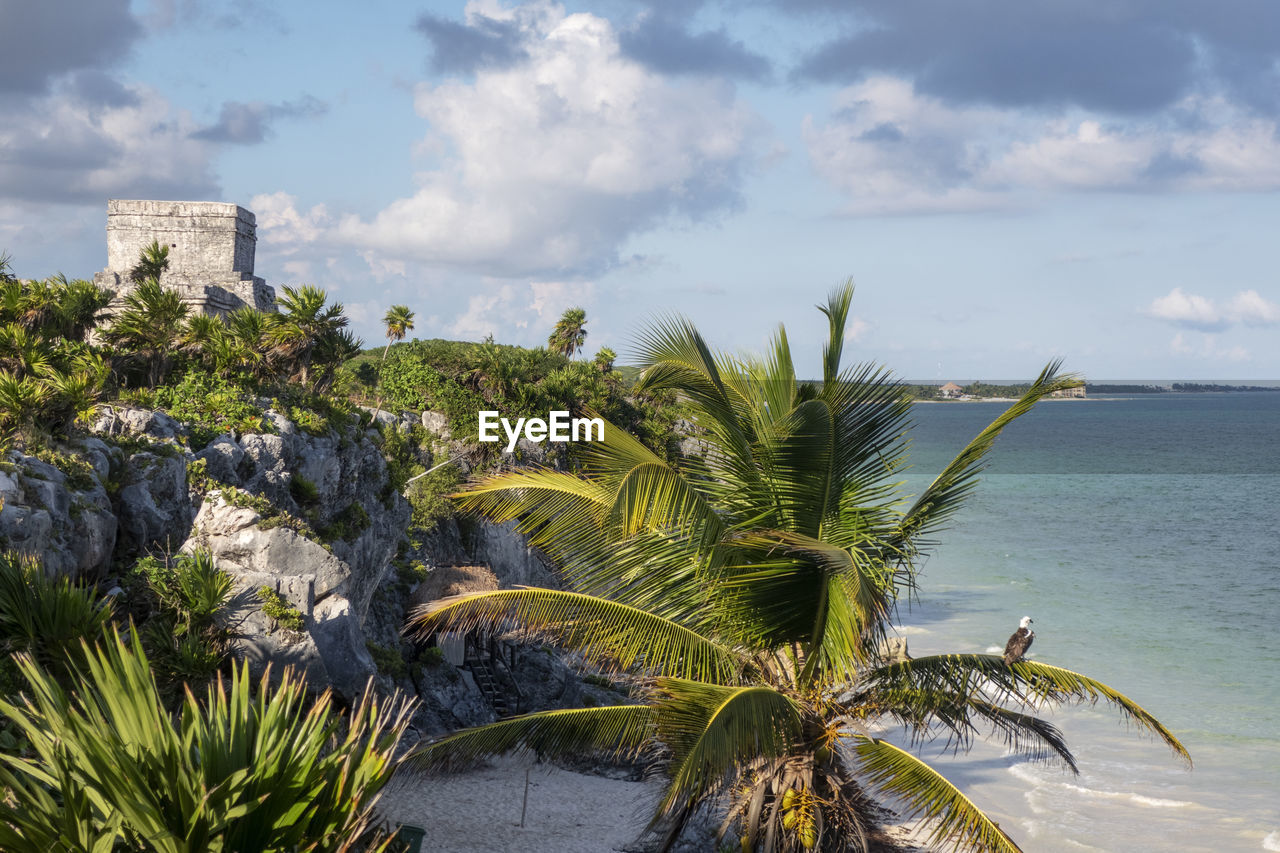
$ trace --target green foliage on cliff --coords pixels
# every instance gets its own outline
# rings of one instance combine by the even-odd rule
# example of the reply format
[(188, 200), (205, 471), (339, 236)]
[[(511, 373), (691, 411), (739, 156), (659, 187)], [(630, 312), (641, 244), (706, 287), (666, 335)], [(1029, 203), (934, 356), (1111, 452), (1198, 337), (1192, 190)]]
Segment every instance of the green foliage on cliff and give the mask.
[(620, 372), (604, 361), (576, 361), (541, 347), (532, 349), (497, 344), (491, 340), (480, 343), (457, 342), (432, 339), (393, 346), (382, 374), (382, 387), (392, 408), (415, 411), (430, 410), (445, 414), (453, 439), (474, 443), (478, 433), (478, 411), (497, 410), (506, 418), (544, 417), (552, 410), (566, 410), (578, 414), (592, 411), (636, 435), (651, 448), (668, 457), (673, 424), (679, 417), (673, 394), (634, 394)]

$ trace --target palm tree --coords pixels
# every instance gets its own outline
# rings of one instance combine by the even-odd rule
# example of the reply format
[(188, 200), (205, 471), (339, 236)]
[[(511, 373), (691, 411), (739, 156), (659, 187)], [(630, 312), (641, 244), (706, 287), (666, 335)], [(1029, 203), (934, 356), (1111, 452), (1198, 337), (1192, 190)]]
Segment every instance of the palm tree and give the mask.
[(288, 377), (296, 379), (305, 385), (310, 384), (312, 363), (317, 347), (326, 336), (331, 336), (342, 330), (348, 322), (340, 302), (326, 307), (326, 292), (311, 285), (304, 285), (296, 289), (286, 284), (277, 302), (283, 313), (270, 316), (266, 337), (275, 361), (282, 365)]
[(582, 347), (588, 334), (584, 328), (586, 320), (585, 310), (579, 307), (566, 309), (548, 339), (548, 346), (554, 351), (559, 352), (568, 358), (572, 358)]
[(600, 372), (607, 375), (614, 370), (614, 363), (617, 357), (616, 352), (608, 347), (602, 347), (594, 357), (593, 362)]
[(157, 387), (169, 372), (175, 345), (182, 333), (189, 309), (175, 290), (163, 288), (157, 279), (151, 278), (144, 281), (126, 295), (122, 308), (104, 334), (106, 340), (123, 351), (122, 358), (127, 363), (136, 363), (146, 366), (148, 387)]
[(110, 291), (98, 287), (92, 282), (84, 280), (75, 280), (68, 282), (64, 280), (58, 298), (54, 316), (56, 333), (71, 341), (83, 341), (90, 330), (94, 328), (102, 318), (101, 313), (112, 301), (113, 295)]
[(658, 742), (667, 749), (669, 781), (651, 825), (668, 849), (690, 815), (702, 805), (722, 810), (723, 832), (751, 851), (866, 850), (875, 799), (892, 798), (910, 816), (929, 818), (934, 843), (1006, 853), (1019, 849), (973, 802), (920, 758), (876, 735), (875, 724), (903, 725), (917, 739), (939, 735), (966, 749), (977, 731), (992, 732), (1019, 755), (1076, 766), (1059, 730), (1035, 714), (1050, 704), (1101, 700), (1187, 758), (1180, 742), (1145, 710), (1113, 688), (1073, 671), (1035, 660), (1006, 664), (999, 655), (943, 655), (891, 662), (882, 650), (898, 597), (913, 590), (917, 555), (974, 486), (985, 456), (1001, 430), (1045, 395), (1079, 383), (1048, 366), (1029, 391), (975, 438), (904, 511), (895, 480), (907, 458), (908, 403), (899, 384), (875, 365), (839, 368), (852, 288), (847, 284), (820, 307), (830, 321), (821, 383), (797, 381), (785, 330), (780, 328), (766, 357), (738, 358), (712, 351), (694, 327), (679, 318), (656, 325), (640, 342), (641, 390), (672, 389), (688, 401), (709, 450), (703, 457), (667, 463), (623, 431), (607, 426), (603, 442), (580, 445), (581, 473), (520, 469), (489, 477), (456, 496), (462, 507), (498, 521), (518, 520), (520, 529), (561, 565), (567, 590), (522, 588), (451, 597), (425, 606), (410, 618), (418, 636), (478, 628), (501, 631), (511, 624), (580, 653), (587, 663), (629, 675), (639, 699), (631, 704), (533, 713), (455, 734), (416, 749), (410, 763), (423, 770), (523, 747), (550, 757), (592, 748), (636, 756)]
[[(379, 384), (381, 377), (382, 369), (389, 353), (389, 349), (392, 343), (402, 341), (410, 331), (414, 329), (414, 313), (405, 305), (393, 305), (384, 316), (383, 320), (386, 327), (386, 336), (388, 341), (384, 349), (384, 353), (379, 365)], [(375, 406), (375, 417), (379, 411), (382, 399), (382, 392), (380, 391), (378, 400)]]
[(159, 280), (169, 267), (169, 246), (159, 244), (157, 240), (153, 240), (151, 244), (143, 249), (138, 262), (128, 273), (130, 280), (139, 284), (148, 280)]

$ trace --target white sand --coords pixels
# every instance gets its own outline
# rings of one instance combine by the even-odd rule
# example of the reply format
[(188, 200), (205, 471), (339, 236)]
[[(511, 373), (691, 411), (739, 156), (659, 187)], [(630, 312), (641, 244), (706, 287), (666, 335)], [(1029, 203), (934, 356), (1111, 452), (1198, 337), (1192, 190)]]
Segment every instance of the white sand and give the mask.
[[(550, 768), (519, 757), (494, 760), (489, 767), (465, 773), (427, 777), (405, 776), (394, 781), (384, 792), (378, 810), (390, 821), (415, 825), (427, 830), (422, 850), (444, 853), (602, 853), (621, 849), (638, 838), (653, 810), (660, 788), (659, 784), (624, 781)], [(525, 826), (520, 826), (526, 768), (530, 769)]]
[[(494, 760), (485, 768), (463, 773), (425, 777), (403, 774), (384, 790), (378, 809), (390, 822), (411, 824), (427, 830), (422, 850), (434, 853), (607, 853), (625, 850), (638, 838), (652, 813), (661, 791), (661, 782), (631, 782), (578, 773), (533, 763), (531, 759), (508, 757)], [(926, 834), (909, 825), (886, 826), (886, 834), (906, 851), (927, 851)], [(528, 768), (528, 805), (523, 828), (519, 824)]]

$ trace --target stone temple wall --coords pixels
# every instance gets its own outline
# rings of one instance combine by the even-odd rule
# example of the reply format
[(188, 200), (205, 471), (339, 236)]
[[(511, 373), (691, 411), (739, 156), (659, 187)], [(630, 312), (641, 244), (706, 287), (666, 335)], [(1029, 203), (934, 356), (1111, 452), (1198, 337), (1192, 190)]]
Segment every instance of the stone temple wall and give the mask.
[(116, 306), (134, 285), (127, 274), (153, 240), (169, 246), (169, 268), (162, 278), (162, 285), (177, 290), (194, 311), (223, 315), (244, 304), (265, 311), (275, 311), (275, 290), (253, 274), (256, 243), (256, 220), (252, 212), (231, 203), (133, 200), (109, 200), (107, 224), (108, 267), (95, 275), (95, 283), (117, 293)]

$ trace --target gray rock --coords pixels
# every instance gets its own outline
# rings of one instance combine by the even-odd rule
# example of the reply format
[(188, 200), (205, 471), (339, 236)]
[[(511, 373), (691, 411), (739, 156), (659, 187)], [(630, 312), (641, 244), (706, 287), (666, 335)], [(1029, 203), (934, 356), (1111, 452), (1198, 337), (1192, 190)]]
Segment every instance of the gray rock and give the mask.
[(428, 411), (424, 411), (421, 416), (421, 422), (423, 427), (429, 432), (444, 440), (451, 440), (452, 436), (448, 426), (448, 421), (445, 415), (438, 412)]
[(171, 456), (142, 451), (126, 459), (123, 476), (124, 484), (118, 496), (119, 544), (126, 554), (135, 555), (158, 549), (172, 553), (187, 539), (194, 514), (187, 483), (186, 460), (183, 456)]
[(165, 413), (127, 406), (100, 406), (93, 423), (90, 428), (93, 433), (111, 436), (124, 435), (145, 435), (158, 440), (173, 440), (184, 432), (181, 424)]
[(496, 524), (482, 519), (471, 528), (466, 544), (476, 563), (487, 564), (498, 578), (501, 586), (507, 588), (518, 585), (549, 587), (554, 588), (558, 586), (558, 582), (541, 552), (529, 546), (526, 538), (517, 531), (515, 522)]
[(374, 422), (386, 425), (398, 423), (399, 419), (397, 416), (385, 409), (377, 409), (365, 406), (360, 406), (362, 410), (369, 413), (372, 417)]
[(245, 452), (231, 434), (224, 434), (215, 438), (202, 450), (196, 454), (196, 458), (205, 460), (208, 474), (215, 480), (232, 485), (239, 485), (240, 481), (239, 473), (241, 464), (245, 457)]
[(3, 546), (35, 555), (50, 575), (68, 575), (74, 577), (99, 577), (109, 565), (116, 539), (117, 520), (97, 471), (87, 484), (77, 477), (73, 486), (66, 475), (52, 465), (14, 450), (4, 456), (9, 468), (0, 472), (0, 542)]

